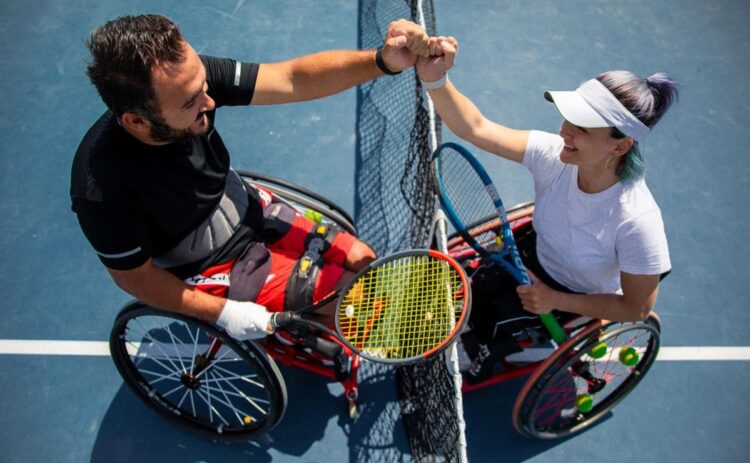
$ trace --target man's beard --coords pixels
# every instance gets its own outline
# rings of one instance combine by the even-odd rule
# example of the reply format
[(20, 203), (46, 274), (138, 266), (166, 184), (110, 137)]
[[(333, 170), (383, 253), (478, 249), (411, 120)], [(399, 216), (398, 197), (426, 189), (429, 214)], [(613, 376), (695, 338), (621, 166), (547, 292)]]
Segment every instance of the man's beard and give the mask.
[[(206, 134), (210, 131), (212, 124), (209, 117), (205, 129), (195, 132), (190, 129), (176, 129), (168, 125), (160, 115), (152, 115), (147, 118), (151, 124), (149, 136), (153, 141), (167, 143), (181, 142), (192, 138)], [(206, 113), (201, 113), (202, 118)]]

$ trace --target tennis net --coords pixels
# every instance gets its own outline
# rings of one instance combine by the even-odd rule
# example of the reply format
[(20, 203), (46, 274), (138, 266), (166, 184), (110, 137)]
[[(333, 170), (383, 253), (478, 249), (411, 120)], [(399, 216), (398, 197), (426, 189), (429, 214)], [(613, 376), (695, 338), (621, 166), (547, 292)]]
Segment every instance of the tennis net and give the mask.
[[(440, 141), (440, 124), (414, 70), (410, 69), (396, 76), (374, 80), (359, 87), (357, 94), (357, 141), (355, 215), (360, 237), (370, 243), (380, 256), (406, 248), (429, 246), (430, 232), (436, 204), (430, 167), (431, 154)], [(466, 448), (461, 403), (460, 378), (454, 348), (447, 351), (446, 356), (412, 366), (401, 367), (396, 370), (396, 383), (402, 421), (406, 430), (414, 459), (419, 462), (466, 462)], [(437, 35), (433, 1), (427, 0), (361, 0), (359, 6), (359, 49), (374, 48), (382, 44), (389, 23), (400, 18), (406, 18), (423, 25), (430, 35)]]

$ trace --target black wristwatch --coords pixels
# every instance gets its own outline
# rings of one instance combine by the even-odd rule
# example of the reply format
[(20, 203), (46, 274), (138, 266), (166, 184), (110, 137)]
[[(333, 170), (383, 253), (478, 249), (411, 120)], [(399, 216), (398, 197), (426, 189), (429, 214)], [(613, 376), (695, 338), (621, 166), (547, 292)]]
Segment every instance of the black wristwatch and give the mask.
[(403, 71), (391, 71), (386, 65), (382, 57), (382, 53), (383, 47), (377, 47), (375, 57), (375, 62), (378, 67), (384, 74), (389, 75), (398, 75)]

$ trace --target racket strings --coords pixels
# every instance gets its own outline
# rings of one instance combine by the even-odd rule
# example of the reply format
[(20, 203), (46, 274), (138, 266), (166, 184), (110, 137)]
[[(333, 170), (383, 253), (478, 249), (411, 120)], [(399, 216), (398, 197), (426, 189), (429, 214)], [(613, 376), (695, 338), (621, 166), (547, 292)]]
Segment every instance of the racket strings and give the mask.
[[(498, 227), (489, 227), (485, 226), (491, 219), (497, 217), (497, 213), (493, 200), (481, 178), (466, 158), (455, 150), (448, 148), (443, 148), (439, 156), (439, 174), (441, 178), (445, 193), (458, 217), (464, 224), (469, 234), (485, 249), (489, 252), (500, 252), (503, 246), (502, 241), (498, 239), (501, 235), (497, 233)], [(501, 222), (497, 221), (499, 227)]]
[(339, 306), (339, 322), (342, 335), (361, 352), (380, 358), (403, 359), (419, 356), (442, 345), (450, 336), (464, 309), (464, 292), (460, 275), (445, 261), (422, 255), (392, 260), (364, 275), (352, 287)]

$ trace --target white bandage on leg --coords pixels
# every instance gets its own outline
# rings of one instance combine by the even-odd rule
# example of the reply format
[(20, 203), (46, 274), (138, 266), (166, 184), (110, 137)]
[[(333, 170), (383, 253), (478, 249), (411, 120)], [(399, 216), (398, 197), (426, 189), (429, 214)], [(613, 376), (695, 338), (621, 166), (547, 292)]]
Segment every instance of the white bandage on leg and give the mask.
[(238, 340), (261, 339), (272, 332), (269, 329), (269, 323), (271, 315), (264, 306), (250, 302), (242, 302), (227, 299), (227, 300), (217, 321), (217, 325), (225, 329), (229, 335)]

